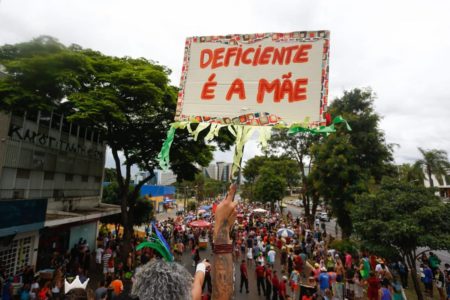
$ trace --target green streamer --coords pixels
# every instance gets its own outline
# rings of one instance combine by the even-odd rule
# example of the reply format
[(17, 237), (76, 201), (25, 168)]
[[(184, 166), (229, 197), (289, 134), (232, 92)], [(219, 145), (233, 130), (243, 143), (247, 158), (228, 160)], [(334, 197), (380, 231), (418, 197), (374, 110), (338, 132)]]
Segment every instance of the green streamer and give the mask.
[(173, 257), (172, 255), (167, 249), (159, 240), (155, 239), (152, 238), (153, 241), (145, 241), (139, 244), (136, 248), (137, 252), (138, 251), (144, 248), (151, 248), (155, 250), (168, 262), (169, 262), (173, 261)]
[[(235, 148), (232, 167), (232, 179), (236, 179), (241, 165), (245, 143), (249, 140), (255, 130), (259, 132), (259, 141), (263, 149), (267, 147), (267, 143), (271, 136), (271, 131), (273, 127), (280, 128), (287, 128), (281, 125), (271, 126), (259, 126), (235, 125), (212, 123), (200, 123), (194, 119), (190, 121), (176, 122), (171, 125), (157, 159), (162, 170), (168, 170), (170, 165), (170, 150), (175, 134), (176, 129), (183, 129), (187, 128), (188, 132), (197, 140), (199, 134), (204, 130), (209, 129), (207, 134), (204, 139), (207, 143), (219, 135), (219, 132), (222, 127), (227, 127), (229, 131), (235, 138)], [(335, 124), (345, 123), (347, 130), (351, 132), (351, 127), (345, 119), (340, 116), (336, 116), (333, 120), (331, 125), (327, 126), (313, 127), (309, 127), (309, 118), (306, 118), (303, 122), (294, 124), (289, 128), (288, 133), (290, 135), (303, 132), (326, 135), (336, 132)], [(191, 126), (194, 124), (198, 124), (194, 131)]]
[(169, 168), (170, 157), (169, 159), (170, 152), (170, 148), (174, 139), (176, 128), (176, 127), (172, 125), (167, 133), (167, 137), (163, 144), (160, 152), (158, 155), (157, 159), (162, 170), (168, 170)]
[(327, 126), (322, 126), (318, 127), (310, 128), (306, 126), (303, 126), (303, 124), (295, 124), (290, 127), (287, 134), (291, 135), (302, 132), (307, 132), (315, 135), (318, 134), (328, 135), (328, 134), (336, 132), (335, 125), (341, 123), (345, 123), (348, 131), (352, 131), (350, 126), (346, 120), (340, 116), (336, 116), (333, 120), (331, 125)]

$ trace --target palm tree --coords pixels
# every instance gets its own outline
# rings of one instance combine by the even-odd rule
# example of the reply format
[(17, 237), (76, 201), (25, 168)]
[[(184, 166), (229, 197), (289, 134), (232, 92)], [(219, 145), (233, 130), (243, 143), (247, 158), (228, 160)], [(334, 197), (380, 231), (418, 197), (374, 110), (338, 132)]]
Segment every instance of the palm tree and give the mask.
[(430, 187), (434, 187), (432, 176), (433, 174), (437, 179), (440, 184), (442, 181), (442, 177), (447, 175), (447, 173), (450, 169), (450, 164), (447, 156), (447, 152), (443, 150), (432, 149), (427, 151), (419, 147), (418, 149), (421, 153), (423, 157), (422, 159), (418, 160), (415, 164), (426, 170), (427, 177), (430, 183)]

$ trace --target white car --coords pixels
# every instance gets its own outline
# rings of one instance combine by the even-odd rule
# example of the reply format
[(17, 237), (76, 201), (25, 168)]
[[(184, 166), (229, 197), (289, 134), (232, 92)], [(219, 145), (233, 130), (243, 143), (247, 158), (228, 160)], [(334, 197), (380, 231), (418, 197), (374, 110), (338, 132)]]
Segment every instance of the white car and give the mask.
[(328, 212), (321, 212), (318, 216), (320, 221), (322, 221), (329, 222), (330, 220), (330, 216), (326, 213)]

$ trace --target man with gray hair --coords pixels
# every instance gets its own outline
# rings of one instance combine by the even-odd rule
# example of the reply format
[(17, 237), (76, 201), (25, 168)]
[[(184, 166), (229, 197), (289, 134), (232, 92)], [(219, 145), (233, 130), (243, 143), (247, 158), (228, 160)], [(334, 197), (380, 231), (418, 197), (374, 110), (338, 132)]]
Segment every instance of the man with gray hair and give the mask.
[(182, 266), (175, 262), (166, 262), (161, 259), (155, 259), (141, 267), (140, 271), (136, 275), (136, 280), (132, 289), (132, 294), (138, 296), (140, 300), (160, 300), (164, 299), (171, 300), (181, 300), (200, 299), (201, 295), (201, 289), (199, 292), (199, 297), (194, 297), (194, 287), (200, 282), (200, 290), (204, 279), (204, 270), (202, 274), (202, 266), (207, 267), (203, 262), (198, 265), (194, 281), (190, 273)]

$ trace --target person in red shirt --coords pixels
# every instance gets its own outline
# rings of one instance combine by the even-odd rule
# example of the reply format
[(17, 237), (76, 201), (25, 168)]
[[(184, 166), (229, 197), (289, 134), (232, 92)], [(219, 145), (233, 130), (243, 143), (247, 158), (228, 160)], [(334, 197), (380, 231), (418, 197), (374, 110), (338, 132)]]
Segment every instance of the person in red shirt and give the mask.
[(279, 280), (277, 276), (277, 271), (275, 270), (273, 270), (272, 280), (272, 284), (273, 292), (272, 300), (278, 300), (279, 281)]
[(266, 282), (265, 280), (266, 294), (266, 300), (270, 300), (272, 298), (270, 298), (272, 290), (272, 273), (271, 269), (270, 264), (266, 264), (265, 276)]
[(279, 296), (280, 300), (285, 300), (286, 298), (287, 293), (286, 289), (287, 283), (287, 277), (285, 276), (284, 275), (281, 282), (280, 280), (279, 287)]
[(374, 271), (372, 271), (370, 272), (370, 276), (367, 280), (368, 286), (367, 295), (369, 300), (377, 300), (379, 299), (380, 281), (376, 276)]
[(261, 261), (259, 264), (256, 268), (255, 272), (256, 272), (257, 283), (258, 295), (261, 295), (260, 291), (261, 287), (264, 295), (264, 296), (266, 295), (266, 291), (264, 282), (265, 276), (265, 269)]
[(240, 293), (242, 293), (242, 288), (245, 283), (246, 293), (249, 293), (248, 284), (248, 276), (247, 267), (245, 261), (246, 260), (242, 260), (240, 267), (240, 273), (241, 277), (240, 282)]

